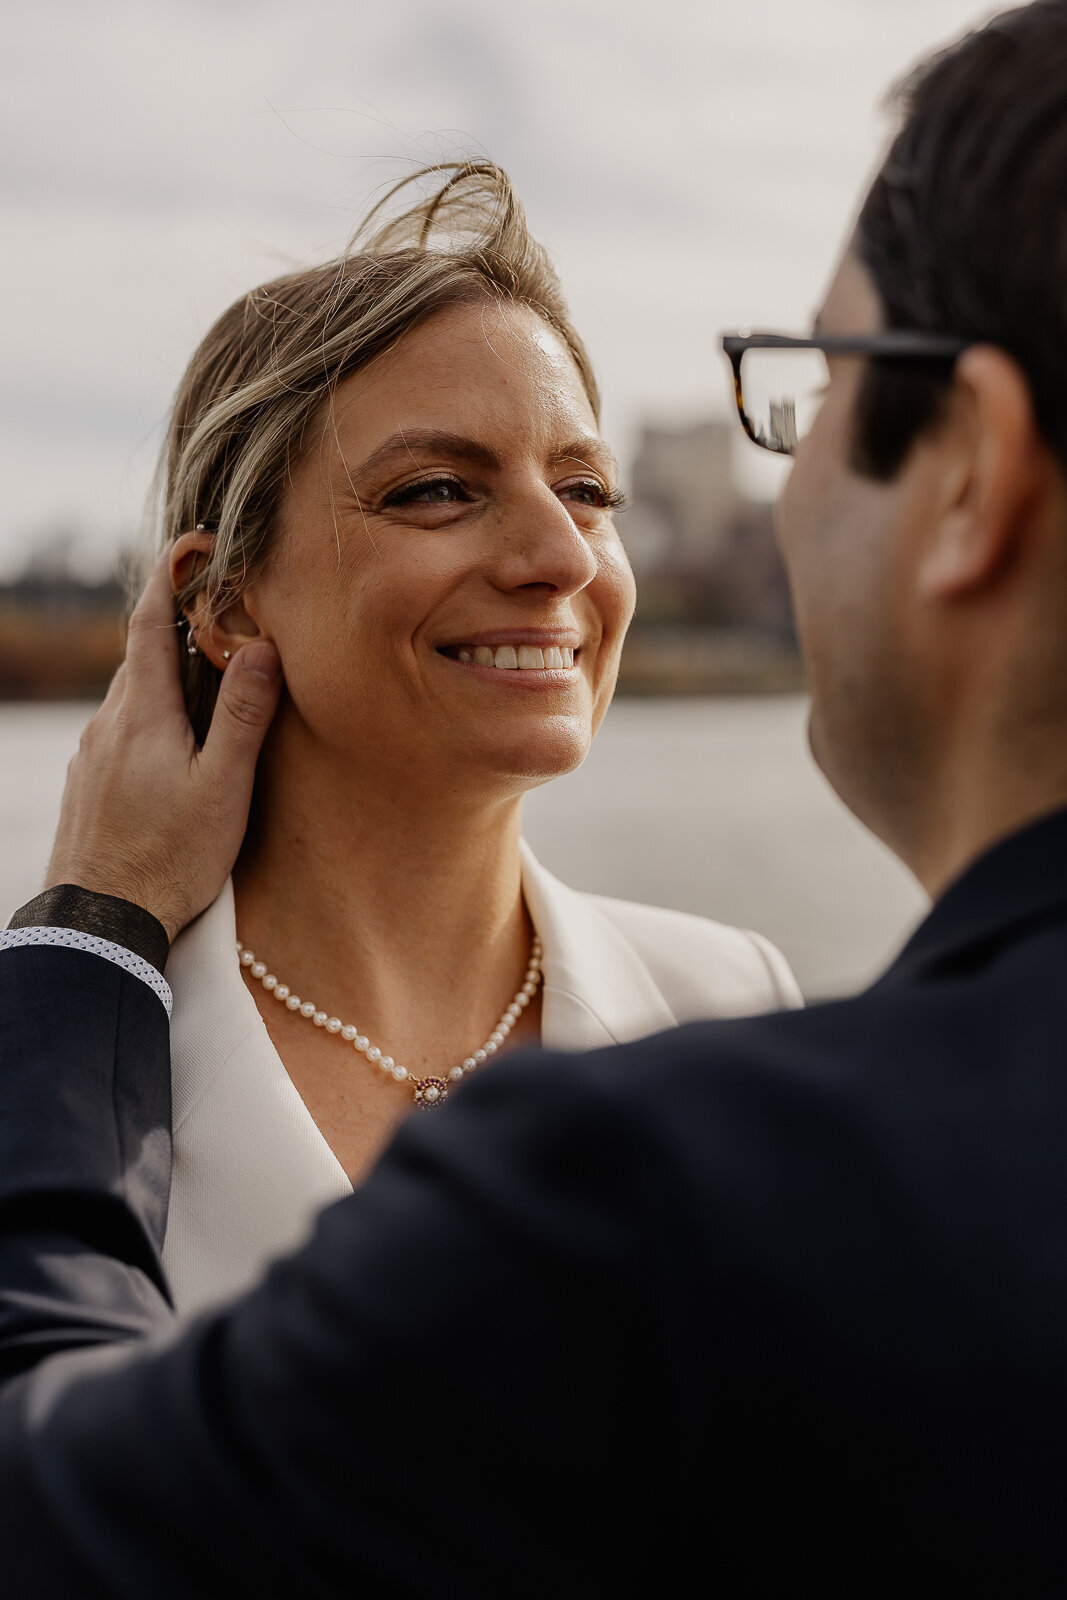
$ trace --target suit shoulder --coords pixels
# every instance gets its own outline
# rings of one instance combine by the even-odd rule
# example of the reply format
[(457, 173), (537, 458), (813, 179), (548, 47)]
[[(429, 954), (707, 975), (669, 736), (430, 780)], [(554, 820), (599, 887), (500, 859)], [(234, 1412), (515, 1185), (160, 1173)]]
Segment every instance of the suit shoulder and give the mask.
[(759, 934), (687, 912), (591, 894), (584, 897), (627, 939), (655, 977), (680, 1021), (696, 1020), (710, 1015), (742, 1015), (803, 1005), (801, 993), (784, 955), (769, 941)]

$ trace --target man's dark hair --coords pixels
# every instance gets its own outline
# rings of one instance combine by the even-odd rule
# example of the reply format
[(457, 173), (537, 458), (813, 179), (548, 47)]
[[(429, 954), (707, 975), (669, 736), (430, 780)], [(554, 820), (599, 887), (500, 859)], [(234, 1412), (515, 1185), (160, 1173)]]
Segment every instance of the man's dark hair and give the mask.
[[(857, 226), (855, 248), (883, 302), (888, 326), (943, 333), (1000, 346), (1015, 358), (1029, 379), (1039, 425), (1050, 447), (1067, 467), (1067, 0), (1037, 0), (1002, 15), (922, 65), (898, 90), (905, 120), (864, 203)], [(949, 364), (870, 361), (857, 400), (852, 464), (858, 470), (883, 481), (894, 477), (916, 439), (937, 422), (948, 390)]]

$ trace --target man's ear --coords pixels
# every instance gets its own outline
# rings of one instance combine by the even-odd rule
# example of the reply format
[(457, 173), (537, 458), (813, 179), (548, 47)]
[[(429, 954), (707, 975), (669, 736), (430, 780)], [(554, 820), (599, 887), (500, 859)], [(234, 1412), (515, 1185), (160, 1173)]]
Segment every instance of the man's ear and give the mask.
[(930, 599), (952, 600), (984, 587), (1003, 571), (1014, 557), (1034, 506), (1051, 485), (1051, 456), (1037, 426), (1029, 383), (1016, 361), (998, 346), (978, 345), (965, 349), (956, 362), (950, 418), (945, 423), (940, 443), (952, 453), (952, 465), (942, 478), (943, 501), (919, 568), (919, 592)]
[[(184, 611), (198, 650), (222, 672), (235, 652), (246, 643), (264, 636), (240, 599), (236, 600), (211, 623), (206, 624), (203, 597), (197, 594)], [(214, 550), (215, 535), (209, 531), (192, 531), (181, 534), (171, 548), (170, 570), (172, 588), (176, 596), (185, 588)]]

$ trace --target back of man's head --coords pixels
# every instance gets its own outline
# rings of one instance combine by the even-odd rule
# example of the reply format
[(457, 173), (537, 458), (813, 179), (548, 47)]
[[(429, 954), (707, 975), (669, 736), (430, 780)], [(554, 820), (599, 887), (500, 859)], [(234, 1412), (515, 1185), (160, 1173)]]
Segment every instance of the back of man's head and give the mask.
[[(1067, 0), (1034, 0), (1033, 4), (1003, 14), (922, 65), (898, 92), (905, 119), (861, 211), (854, 246), (881, 296), (888, 326), (935, 331), (1001, 347), (1014, 357), (1029, 379), (1041, 432), (1067, 472), (1067, 388), (1062, 369), (1067, 340)], [(940, 369), (873, 363), (857, 410), (856, 465), (876, 479), (893, 477), (915, 438), (933, 421), (948, 374)]]
[[(902, 125), (863, 205), (853, 237), (816, 319), (817, 333), (829, 340), (827, 378), (780, 503), (778, 525), (812, 692), (811, 743), (822, 768), (846, 802), (937, 894), (996, 839), (1067, 801), (1067, 389), (1061, 369), (1067, 342), (1067, 0), (1039, 0), (1003, 15), (917, 68), (901, 91)], [(909, 336), (911, 350), (884, 338), (887, 327)]]

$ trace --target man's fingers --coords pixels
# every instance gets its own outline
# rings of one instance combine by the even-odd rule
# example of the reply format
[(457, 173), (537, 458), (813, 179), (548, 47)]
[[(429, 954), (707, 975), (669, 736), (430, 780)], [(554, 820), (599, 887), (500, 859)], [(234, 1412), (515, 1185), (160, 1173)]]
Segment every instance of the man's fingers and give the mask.
[(184, 709), (179, 675), (176, 668), (177, 633), (174, 610), (174, 600), (169, 571), (169, 553), (164, 551), (158, 558), (130, 620), (127, 640), (126, 657), (128, 672), (127, 691), (134, 702), (150, 703), (157, 713), (167, 714)]
[(259, 750), (278, 703), (282, 685), (281, 663), (276, 648), (269, 641), (257, 640), (244, 645), (237, 653), (224, 674), (207, 739), (200, 760), (205, 767), (226, 771), (234, 788), (246, 783), (249, 796)]

